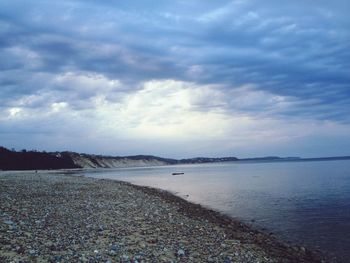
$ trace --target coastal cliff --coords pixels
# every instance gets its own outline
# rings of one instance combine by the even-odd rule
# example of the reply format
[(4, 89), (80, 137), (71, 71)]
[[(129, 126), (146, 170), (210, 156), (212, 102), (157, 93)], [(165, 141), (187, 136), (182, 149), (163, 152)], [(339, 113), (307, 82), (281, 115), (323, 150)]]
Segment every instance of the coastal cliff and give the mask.
[(47, 152), (29, 151), (23, 150), (19, 152), (9, 150), (3, 147), (0, 147), (0, 170), (36, 170), (59, 169), (93, 168), (110, 168), (133, 167), (156, 166), (179, 164), (185, 164), (204, 163), (217, 162), (234, 161), (239, 160), (235, 157), (211, 158), (200, 157), (179, 160), (148, 155), (122, 156), (109, 156), (85, 154), (65, 151), (66, 152)]
[(278, 157), (272, 156), (264, 157), (239, 159), (235, 157), (222, 157), (216, 158), (200, 157), (176, 160), (178, 159), (165, 158), (149, 155), (119, 156), (109, 156), (88, 154), (65, 151), (63, 152), (48, 152), (28, 151), (24, 150), (20, 151), (9, 150), (0, 146), (0, 170), (40, 170), (63, 169), (77, 169), (81, 168), (85, 169), (104, 168), (140, 167), (153, 166), (173, 165), (178, 164), (197, 164), (204, 163), (227, 162), (237, 161), (270, 162), (281, 162), (313, 161), (324, 161), (345, 160), (349, 160), (350, 156), (326, 157), (309, 158), (291, 157)]
[(145, 156), (141, 155), (135, 156), (119, 157), (83, 154), (72, 152), (54, 152), (46, 153), (48, 152), (26, 151), (24, 150), (19, 152), (13, 151), (0, 147), (0, 170), (37, 170), (60, 169), (92, 168), (108, 168), (131, 167), (153, 166), (168, 165), (177, 163), (177, 160), (168, 159), (152, 156)]
[(73, 153), (66, 153), (72, 160), (74, 164), (82, 168), (111, 168), (132, 167), (155, 166), (168, 165), (172, 163), (165, 159), (157, 157), (151, 156), (140, 156), (118, 157), (92, 155)]

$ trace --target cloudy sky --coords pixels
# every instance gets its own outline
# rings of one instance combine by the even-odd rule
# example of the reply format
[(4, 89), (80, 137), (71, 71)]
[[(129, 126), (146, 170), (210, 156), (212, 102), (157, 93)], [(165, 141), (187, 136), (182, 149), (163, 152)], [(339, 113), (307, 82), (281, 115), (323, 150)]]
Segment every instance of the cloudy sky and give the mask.
[(319, 1), (197, 0), (170, 1), (166, 0), (123, 1), (71, 0), (52, 1), (36, 0), (1, 0), (0, 8), (0, 145), (14, 149), (63, 150), (114, 155), (147, 154), (176, 158), (199, 156), (230, 156), (247, 157), (273, 155), (288, 156), (319, 156), (350, 155), (350, 15), (350, 0)]

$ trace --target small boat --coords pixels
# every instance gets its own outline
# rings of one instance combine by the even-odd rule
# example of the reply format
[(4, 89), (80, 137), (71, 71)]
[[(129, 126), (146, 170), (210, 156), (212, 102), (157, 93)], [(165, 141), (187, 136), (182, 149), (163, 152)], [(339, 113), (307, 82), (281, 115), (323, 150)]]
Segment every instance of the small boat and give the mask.
[(177, 172), (179, 173), (172, 173), (172, 175), (183, 175), (185, 173), (181, 172)]

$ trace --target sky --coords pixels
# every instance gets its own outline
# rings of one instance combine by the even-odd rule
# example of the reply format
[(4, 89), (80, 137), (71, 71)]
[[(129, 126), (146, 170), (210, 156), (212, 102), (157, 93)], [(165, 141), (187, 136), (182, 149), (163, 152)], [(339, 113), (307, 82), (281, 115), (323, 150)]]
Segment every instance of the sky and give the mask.
[(164, 157), (183, 158), (199, 156), (219, 157), (228, 156), (246, 157), (265, 156), (327, 156), (350, 155), (350, 21), (348, 0), (319, 1), (197, 0), (176, 1), (160, 0), (129, 1), (65, 0), (58, 1), (28, 0), (1, 0), (0, 5), (0, 145), (18, 150), (33, 149), (51, 151), (62, 150), (111, 155), (151, 154)]

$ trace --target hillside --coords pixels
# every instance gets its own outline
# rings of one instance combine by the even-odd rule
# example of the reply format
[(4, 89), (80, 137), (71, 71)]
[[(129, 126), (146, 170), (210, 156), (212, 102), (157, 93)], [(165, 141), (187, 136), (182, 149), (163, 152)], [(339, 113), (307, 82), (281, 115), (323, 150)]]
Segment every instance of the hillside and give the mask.
[(212, 162), (234, 161), (239, 159), (234, 157), (216, 158), (205, 158), (203, 157), (179, 160), (147, 155), (126, 156), (122, 157), (118, 156), (108, 156), (83, 154), (72, 152), (49, 152), (51, 153), (32, 151), (11, 151), (3, 147), (0, 147), (0, 170), (32, 170), (55, 169), (93, 168), (109, 168), (132, 167), (155, 166), (179, 164), (205, 163)]
[(81, 168), (108, 168), (131, 167), (154, 166), (168, 165), (176, 163), (176, 160), (171, 159), (167, 159), (153, 156), (148, 156), (142, 155), (134, 156), (118, 157), (108, 156), (94, 155), (82, 154), (71, 152), (65, 152), (64, 154), (69, 156), (75, 165), (79, 166)]
[(244, 161), (321, 161), (350, 159), (350, 156), (336, 157), (310, 158), (288, 157), (284, 158), (278, 157), (266, 157), (239, 159), (235, 157), (209, 158), (203, 157), (175, 160), (177, 159), (164, 158), (148, 155), (122, 156), (109, 156), (84, 154), (73, 152), (48, 152), (26, 151), (24, 150), (19, 152), (15, 151), (11, 151), (5, 148), (0, 146), (0, 170), (37, 170), (60, 169), (93, 168), (110, 168), (133, 167), (156, 166), (182, 164), (212, 163), (217, 162)]
[(3, 147), (0, 147), (0, 170), (32, 170), (55, 169), (60, 169), (81, 168), (75, 164), (71, 157), (67, 154), (38, 152), (32, 151), (23, 151), (19, 152), (11, 151)]

